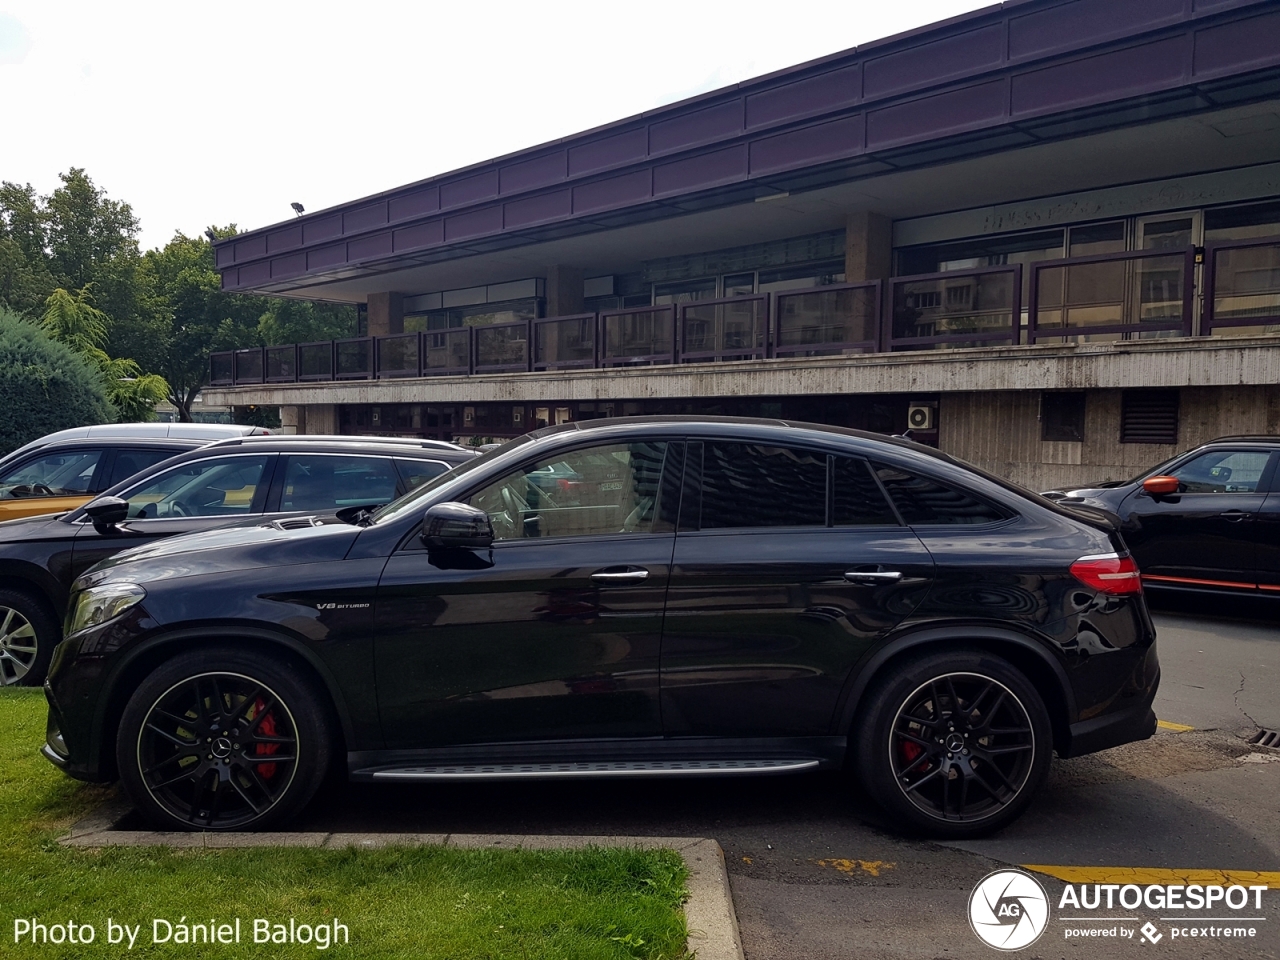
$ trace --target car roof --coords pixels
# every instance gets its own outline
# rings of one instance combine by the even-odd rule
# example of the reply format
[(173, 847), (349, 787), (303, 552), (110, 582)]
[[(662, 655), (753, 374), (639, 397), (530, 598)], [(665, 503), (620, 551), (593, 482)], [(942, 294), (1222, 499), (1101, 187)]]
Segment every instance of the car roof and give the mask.
[(173, 423), (152, 422), (148, 423), (126, 423), (102, 424), (71, 428), (51, 433), (30, 442), (4, 456), (0, 462), (53, 444), (82, 440), (113, 441), (136, 439), (182, 439), (206, 443), (225, 438), (268, 433), (264, 428), (237, 424)]
[(1203, 447), (1224, 443), (1254, 443), (1276, 445), (1280, 444), (1280, 436), (1252, 435), (1233, 435), (1216, 438), (1198, 446)]
[(387, 455), (427, 458), (434, 456), (457, 459), (469, 459), (479, 455), (476, 451), (448, 442), (409, 438), (375, 437), (347, 435), (272, 435), (228, 438), (210, 445), (215, 448), (240, 447), (278, 451), (287, 451), (300, 447), (324, 447), (343, 452), (375, 452)]

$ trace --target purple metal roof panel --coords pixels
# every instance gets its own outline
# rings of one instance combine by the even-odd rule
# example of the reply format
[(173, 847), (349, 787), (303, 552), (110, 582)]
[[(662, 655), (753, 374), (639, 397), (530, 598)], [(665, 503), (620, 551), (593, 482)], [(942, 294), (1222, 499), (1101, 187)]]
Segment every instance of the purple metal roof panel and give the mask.
[(441, 184), (439, 190), (440, 204), (442, 209), (448, 209), (470, 204), (496, 197), (498, 193), (498, 170), (495, 168), (461, 179)]
[(868, 175), (886, 166), (919, 165), (1011, 147), (1035, 138), (1071, 136), (1108, 123), (1135, 122), (1201, 108), (1206, 100), (1191, 83), (1207, 77), (1219, 103), (1275, 95), (1270, 86), (1255, 83), (1260, 71), (1280, 63), (1280, 10), (1263, 0), (1055, 0), (1013, 0), (684, 101), (563, 139), (220, 242), (215, 253), (227, 288), (289, 289), (272, 283), (267, 258), (294, 250), (306, 253), (306, 272), (329, 278), (358, 275), (367, 263), (409, 251), (425, 251), (404, 264), (443, 259), (750, 199), (758, 190), (805, 189)]
[(505, 165), (500, 170), (500, 192), (505, 195), (538, 188), (559, 182), (567, 177), (567, 153), (563, 150), (521, 162)]
[(861, 63), (855, 63), (772, 89), (751, 95), (746, 98), (746, 124), (749, 129), (810, 116), (855, 104), (861, 99)]
[(509, 229), (534, 225), (565, 217), (571, 216), (573, 212), (572, 192), (566, 188), (555, 192), (507, 202), (504, 207), (504, 226)]
[(390, 222), (399, 222), (404, 220), (433, 214), (440, 209), (439, 189), (435, 186), (388, 199)]
[(1012, 111), (1015, 116), (1063, 108), (1093, 101), (1101, 95), (1116, 92), (1133, 95), (1163, 88), (1183, 79), (1189, 66), (1189, 35), (1183, 34), (1144, 45), (1069, 61), (1013, 77)]
[(999, 65), (1005, 57), (1005, 24), (996, 23), (866, 61), (864, 68), (864, 96), (870, 98), (883, 96), (949, 78), (969, 75)]
[(1194, 67), (1197, 77), (1237, 71), (1241, 65), (1266, 65), (1280, 63), (1280, 9), (1268, 13), (1198, 31), (1195, 38)]
[(572, 147), (568, 151), (569, 176), (579, 176), (646, 158), (648, 154), (648, 132), (646, 127), (627, 131)]
[(750, 144), (750, 172), (755, 175), (812, 165), (852, 155), (862, 151), (864, 144), (864, 119), (861, 113), (853, 116), (825, 122), (756, 141)]
[(1177, 22), (1182, 19), (1185, 11), (1185, 0), (1076, 0), (1068, 3), (1011, 17), (1009, 23), (1009, 59), (1019, 59), (1087, 45), (1155, 26)]

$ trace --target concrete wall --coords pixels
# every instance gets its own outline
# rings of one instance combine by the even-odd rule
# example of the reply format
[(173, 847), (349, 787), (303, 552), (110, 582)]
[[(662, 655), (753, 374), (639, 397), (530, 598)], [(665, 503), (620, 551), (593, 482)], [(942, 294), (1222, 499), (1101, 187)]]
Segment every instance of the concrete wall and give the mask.
[(1038, 490), (1081, 485), (1108, 479), (1125, 479), (1180, 452), (1221, 436), (1247, 434), (1280, 435), (1280, 386), (1182, 387), (1181, 391), (1179, 438), (1177, 445), (1119, 443), (1121, 390), (1089, 390), (1086, 395), (1084, 442), (1077, 443), (1041, 441), (1038, 391), (1008, 391), (941, 394), (939, 412), (939, 448), (1013, 481)]

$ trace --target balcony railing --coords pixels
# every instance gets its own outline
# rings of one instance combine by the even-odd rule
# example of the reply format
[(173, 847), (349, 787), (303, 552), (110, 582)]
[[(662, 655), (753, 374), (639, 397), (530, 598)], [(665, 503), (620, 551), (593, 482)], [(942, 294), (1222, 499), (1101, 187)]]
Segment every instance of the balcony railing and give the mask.
[(886, 347), (891, 350), (943, 349), (1018, 343), (1021, 311), (1020, 301), (1022, 264), (1005, 267), (991, 267), (894, 279), (889, 282), (892, 314)]
[(1274, 236), (1208, 245), (1205, 251), (1205, 289), (1212, 292), (1205, 299), (1201, 330), (1205, 335), (1232, 336), (1280, 333), (1280, 237)]
[(685, 303), (680, 306), (679, 358), (681, 362), (718, 362), (765, 358), (768, 341), (769, 297), (758, 295)]
[(1155, 250), (1081, 257), (1032, 264), (1028, 343), (1069, 340), (1080, 342), (1192, 335), (1195, 247), (1181, 251)]
[(674, 305), (641, 307), (605, 313), (600, 316), (601, 348), (599, 363), (601, 367), (667, 364), (675, 362), (675, 329), (676, 309)]
[[(1129, 252), (1031, 263), (1028, 303), (1022, 303), (1022, 264), (995, 266), (757, 295), (375, 337), (221, 352), (210, 357), (210, 383), (216, 386), (602, 368), (810, 357), (1028, 343), (1191, 336), (1196, 303), (1195, 278), (1196, 248)], [(1221, 336), (1280, 333), (1280, 236), (1212, 244), (1205, 252), (1202, 334)]]
[(596, 350), (598, 318), (594, 312), (557, 318), (533, 320), (532, 351), (532, 366), (534, 370), (552, 370), (595, 367), (598, 359)]
[(875, 281), (869, 283), (832, 285), (775, 295), (771, 346), (774, 357), (805, 357), (876, 352), (879, 348), (881, 282)]

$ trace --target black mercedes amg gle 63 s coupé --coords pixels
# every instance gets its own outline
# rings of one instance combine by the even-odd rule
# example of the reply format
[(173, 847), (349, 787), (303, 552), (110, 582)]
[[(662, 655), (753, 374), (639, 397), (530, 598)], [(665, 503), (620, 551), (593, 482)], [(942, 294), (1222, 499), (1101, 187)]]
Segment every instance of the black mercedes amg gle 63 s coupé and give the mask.
[(1052, 754), (1074, 756), (1152, 735), (1159, 667), (1138, 571), (1105, 512), (1053, 503), (914, 443), (843, 429), (767, 420), (657, 418), (595, 421), (540, 429), (434, 479), (384, 508), (305, 523), (263, 523), (188, 535), (121, 553), (79, 577), (46, 687), (50, 710), (45, 756), (73, 777), (96, 781), (119, 778), (142, 814), (168, 828), (241, 831), (281, 823), (306, 804), (332, 764), (361, 781), (776, 774), (845, 765), (902, 827), (946, 837), (973, 836), (1007, 824), (1024, 810), (1045, 778)]

